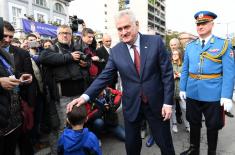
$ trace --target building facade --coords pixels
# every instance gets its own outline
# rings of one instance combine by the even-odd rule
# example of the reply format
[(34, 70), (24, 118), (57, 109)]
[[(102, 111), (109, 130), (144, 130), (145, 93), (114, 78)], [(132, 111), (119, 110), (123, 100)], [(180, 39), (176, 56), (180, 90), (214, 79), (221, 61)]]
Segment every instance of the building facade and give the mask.
[(6, 20), (10, 22), (16, 27), (18, 23), (18, 19), (23, 18), (29, 17), (35, 19), (33, 20), (41, 22), (46, 23), (50, 23), (55, 22), (59, 24), (69, 23), (69, 17), (68, 12), (69, 2), (73, 1), (71, 0), (0, 0), (1, 1), (0, 6), (0, 16), (1, 16)]
[[(97, 1), (91, 0), (76, 0), (71, 3), (71, 7), (73, 3), (84, 4), (76, 6), (76, 9), (80, 11), (78, 11), (78, 17), (82, 18), (87, 23), (88, 27), (90, 27), (96, 31), (101, 31), (99, 32), (107, 33), (111, 35), (113, 40), (113, 45), (119, 41), (116, 30), (114, 18), (119, 10), (127, 9), (131, 9), (135, 14), (140, 25), (140, 32), (144, 34), (158, 34), (165, 38), (166, 21), (165, 23), (165, 0), (101, 0)], [(94, 14), (87, 14), (87, 7), (88, 5), (90, 10), (93, 10)]]
[(166, 26), (165, 15), (165, 0), (143, 0), (139, 1), (131, 0), (119, 0), (119, 10), (130, 8), (134, 12), (137, 17), (138, 22), (139, 20), (141, 32), (149, 34), (157, 34), (162, 36), (163, 38), (165, 35)]

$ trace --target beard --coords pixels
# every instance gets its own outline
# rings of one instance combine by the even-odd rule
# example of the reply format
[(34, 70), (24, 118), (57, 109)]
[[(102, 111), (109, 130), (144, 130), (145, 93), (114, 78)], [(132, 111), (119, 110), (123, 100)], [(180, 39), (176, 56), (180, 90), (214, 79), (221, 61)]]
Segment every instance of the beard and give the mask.
[(58, 41), (63, 44), (71, 45), (70, 44), (71, 41), (63, 40)]

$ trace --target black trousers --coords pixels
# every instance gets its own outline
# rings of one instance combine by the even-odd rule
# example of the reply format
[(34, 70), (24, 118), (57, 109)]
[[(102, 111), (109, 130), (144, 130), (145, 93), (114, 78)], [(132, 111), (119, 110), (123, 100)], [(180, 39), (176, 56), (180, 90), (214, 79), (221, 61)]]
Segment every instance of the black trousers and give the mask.
[(145, 103), (142, 103), (140, 109), (138, 116), (134, 122), (131, 122), (124, 118), (125, 124), (125, 129), (126, 139), (125, 143), (127, 155), (140, 155), (142, 144), (141, 134), (140, 133), (142, 120), (146, 119), (147, 120), (152, 134), (156, 143), (160, 148), (161, 152), (162, 155), (175, 155), (175, 153), (171, 135), (170, 128), (170, 122), (169, 120), (165, 121), (163, 121), (163, 119), (159, 113), (159, 117), (153, 114), (149, 105)]
[(217, 130), (222, 129), (222, 128), (224, 125), (224, 110), (222, 106), (220, 105), (220, 101), (209, 102), (199, 101), (189, 98), (187, 98), (186, 103), (186, 117), (190, 124), (194, 125), (195, 126), (202, 127), (202, 114), (203, 114), (205, 118), (205, 123), (208, 131), (209, 130)]
[(216, 152), (218, 137), (218, 130), (220, 130), (224, 125), (224, 110), (219, 101), (212, 102), (208, 102), (198, 101), (193, 99), (187, 98), (186, 111), (186, 117), (190, 124), (190, 144), (197, 149), (199, 149), (200, 145), (200, 132), (202, 125), (202, 114), (203, 114), (205, 118), (205, 122), (207, 129), (207, 133), (208, 151), (208, 155), (212, 154), (214, 155)]
[(17, 129), (12, 132), (8, 135), (4, 136), (0, 136), (0, 155), (15, 155), (16, 149), (17, 140), (19, 137), (20, 132), (20, 128), (18, 127)]

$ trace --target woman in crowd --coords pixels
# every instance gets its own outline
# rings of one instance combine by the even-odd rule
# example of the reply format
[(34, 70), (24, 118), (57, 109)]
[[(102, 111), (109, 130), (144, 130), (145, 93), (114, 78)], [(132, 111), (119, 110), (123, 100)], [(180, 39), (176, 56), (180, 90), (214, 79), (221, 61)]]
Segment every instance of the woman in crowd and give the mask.
[[(187, 133), (188, 132), (190, 132), (189, 124), (187, 120), (186, 119), (186, 115), (185, 117), (186, 111), (186, 105), (185, 101), (182, 101), (179, 96), (179, 83), (181, 74), (182, 66), (182, 55), (181, 51), (176, 49), (172, 51), (172, 62), (174, 75), (175, 85), (174, 97), (175, 105), (176, 105), (178, 102), (181, 108), (183, 121), (185, 125)], [(176, 117), (175, 112), (173, 112), (172, 115), (172, 131), (176, 133), (178, 132)], [(173, 109), (175, 109), (175, 106), (174, 107)]]

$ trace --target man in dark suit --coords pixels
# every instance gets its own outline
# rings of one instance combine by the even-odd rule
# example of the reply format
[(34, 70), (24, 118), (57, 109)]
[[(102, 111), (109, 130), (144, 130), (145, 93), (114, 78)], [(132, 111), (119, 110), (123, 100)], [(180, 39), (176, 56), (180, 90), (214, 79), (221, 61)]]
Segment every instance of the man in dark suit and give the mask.
[[(22, 49), (15, 46), (11, 45), (15, 31), (14, 27), (8, 22), (6, 21), (4, 21), (4, 34), (3, 43), (2, 47), (4, 48), (6, 52), (8, 52), (13, 55), (15, 67), (17, 72), (20, 73), (27, 73), (33, 75), (33, 71), (31, 61), (30, 56), (28, 52)], [(32, 85), (24, 85), (26, 86), (21, 86), (21, 97), (25, 100), (32, 106), (35, 102), (34, 95), (35, 91), (33, 91)]]
[(172, 111), (174, 84), (172, 66), (161, 38), (158, 36), (143, 35), (138, 32), (139, 28), (139, 25), (133, 13), (129, 10), (122, 10), (116, 18), (116, 25), (121, 42), (112, 48), (110, 54), (109, 59), (105, 68), (99, 76), (85, 92), (81, 97), (72, 101), (67, 107), (67, 111), (70, 111), (74, 105), (78, 106), (95, 97), (105, 87), (108, 82), (112, 80), (112, 76), (118, 71), (122, 80), (123, 92), (122, 100), (126, 137), (125, 143), (127, 155), (140, 155), (142, 142), (140, 133), (141, 123), (145, 118), (148, 122), (156, 144), (160, 147), (162, 155), (175, 155), (170, 129), (170, 119)]
[(99, 66), (100, 72), (104, 69), (107, 62), (108, 61), (109, 53), (111, 46), (111, 42), (112, 42), (111, 38), (108, 34), (104, 34), (102, 38), (102, 40), (103, 46), (102, 46), (98, 49), (97, 50), (97, 55), (102, 62), (99, 63)]
[[(99, 71), (99, 75), (105, 67), (108, 61), (110, 49), (111, 49), (111, 45), (112, 41), (111, 37), (107, 34), (104, 34), (102, 38), (102, 40), (103, 46), (102, 46), (98, 49), (97, 49), (96, 53), (99, 58), (100, 62), (98, 63)], [(113, 79), (109, 85), (109, 87), (113, 88), (114, 89), (115, 89), (117, 81), (118, 76), (116, 73), (113, 77)]]
[[(11, 54), (14, 61), (15, 69), (18, 74), (27, 73), (31, 75), (33, 75), (33, 71), (30, 56), (28, 52), (20, 48), (11, 45), (15, 31), (14, 27), (8, 22), (4, 20), (4, 34), (3, 43), (2, 47), (6, 50), (5, 51)], [(25, 101), (32, 107), (35, 105), (36, 99), (36, 89), (34, 78), (31, 84), (25, 85), (20, 85), (20, 94), (21, 98)], [(23, 154), (34, 154), (33, 147), (30, 141), (29, 132), (24, 132), (26, 133), (21, 132), (19, 143), (20, 153)]]

